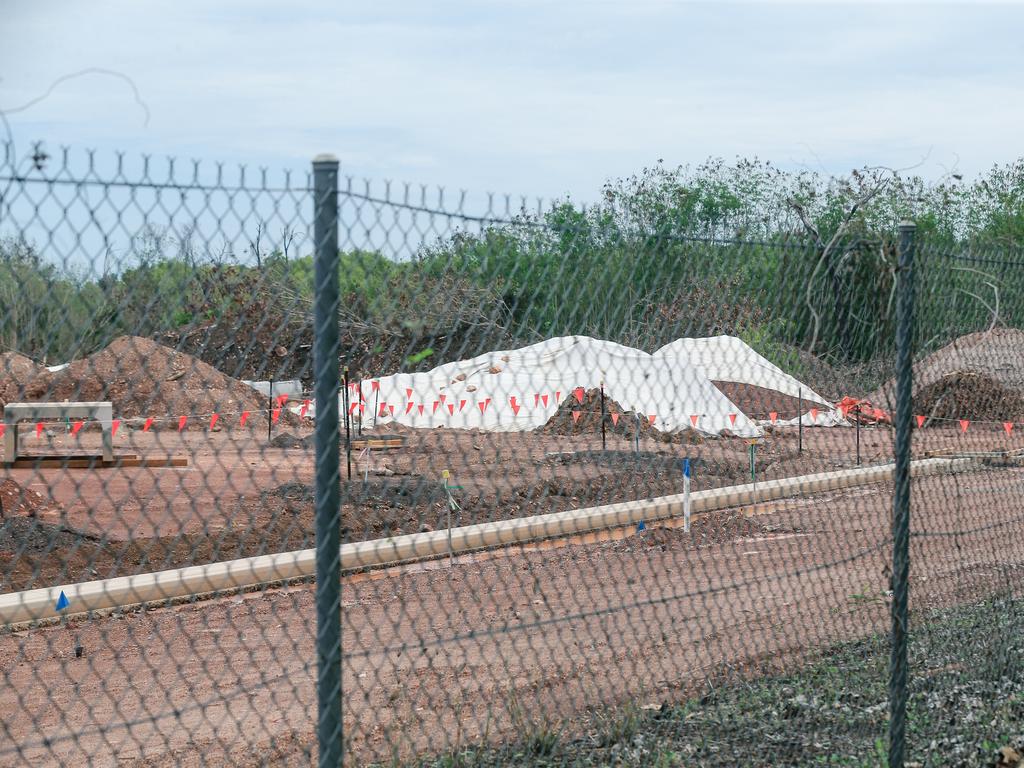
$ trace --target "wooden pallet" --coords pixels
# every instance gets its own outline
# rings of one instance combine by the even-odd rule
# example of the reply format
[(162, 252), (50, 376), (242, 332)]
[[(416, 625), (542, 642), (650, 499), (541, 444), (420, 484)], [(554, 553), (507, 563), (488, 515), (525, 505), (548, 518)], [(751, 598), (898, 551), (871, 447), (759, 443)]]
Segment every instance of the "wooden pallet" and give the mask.
[(352, 438), (350, 442), (352, 450), (362, 450), (368, 448), (371, 450), (394, 449), (403, 448), (406, 446), (406, 439), (403, 435), (393, 437), (372, 437)]
[(63, 456), (19, 456), (14, 462), (4, 462), (3, 467), (10, 469), (28, 468), (32, 469), (67, 468), (85, 469), (96, 468), (130, 468), (134, 467), (163, 468), (183, 467), (188, 466), (188, 459), (184, 457), (140, 457), (133, 454), (119, 455), (114, 457), (113, 461), (105, 461), (101, 455), (85, 455), (78, 454)]

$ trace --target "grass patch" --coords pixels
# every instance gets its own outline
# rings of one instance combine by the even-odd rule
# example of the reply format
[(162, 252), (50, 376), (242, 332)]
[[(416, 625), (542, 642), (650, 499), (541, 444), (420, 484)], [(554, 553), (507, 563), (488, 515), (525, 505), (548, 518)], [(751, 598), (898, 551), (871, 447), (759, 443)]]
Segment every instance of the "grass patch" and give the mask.
[[(479, 745), (415, 762), (416, 768), (516, 766), (713, 766), (728, 765), (885, 766), (889, 643), (884, 635), (831, 648), (811, 664), (793, 673), (744, 681), (733, 679), (684, 704), (633, 703), (619, 710), (593, 713), (580, 725), (554, 731), (550, 725), (523, 729), (521, 739), (498, 746)], [(1024, 750), (1024, 600), (1002, 598), (917, 619), (912, 629), (907, 766), (1013, 766), (1005, 757)]]

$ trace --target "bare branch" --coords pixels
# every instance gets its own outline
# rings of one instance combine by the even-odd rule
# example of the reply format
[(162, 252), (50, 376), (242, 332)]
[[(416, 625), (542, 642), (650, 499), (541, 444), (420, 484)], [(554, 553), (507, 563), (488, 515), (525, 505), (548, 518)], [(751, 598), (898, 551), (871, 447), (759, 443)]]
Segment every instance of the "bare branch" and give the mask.
[(819, 231), (808, 218), (802, 206), (791, 200), (790, 204), (797, 213), (807, 230), (814, 236), (816, 244), (821, 248), (821, 254), (808, 280), (805, 293), (805, 303), (813, 318), (813, 331), (807, 349), (812, 352), (817, 344), (821, 322), (820, 315), (814, 306), (813, 299), (814, 282), (822, 267), (832, 255), (833, 251), (842, 238), (846, 234), (853, 219), (859, 210), (884, 189), (889, 183), (890, 179), (880, 179), (876, 184), (856, 199), (843, 217), (829, 241), (822, 246), (822, 238)]

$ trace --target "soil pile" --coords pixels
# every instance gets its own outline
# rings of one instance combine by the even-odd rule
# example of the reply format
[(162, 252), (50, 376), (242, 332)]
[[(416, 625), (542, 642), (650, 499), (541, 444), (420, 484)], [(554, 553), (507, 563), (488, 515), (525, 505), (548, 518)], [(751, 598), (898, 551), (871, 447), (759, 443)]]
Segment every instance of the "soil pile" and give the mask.
[(1024, 419), (1024, 397), (1019, 390), (1012, 389), (990, 376), (970, 371), (956, 371), (918, 389), (913, 399), (913, 411), (930, 419), (958, 419), (1000, 421), (1016, 421)]
[[(947, 377), (964, 374), (979, 374), (992, 383), (1011, 393), (1024, 396), (1024, 331), (1016, 329), (998, 328), (991, 331), (975, 333), (963, 336), (914, 364), (915, 410), (926, 415), (928, 411), (921, 411), (916, 404), (926, 390), (930, 391)], [(895, 381), (894, 378), (866, 398), (883, 409), (892, 410), (895, 404)], [(963, 412), (957, 418), (975, 418)]]
[(312, 448), (314, 445), (314, 435), (303, 438), (299, 438), (289, 432), (283, 432), (275, 435), (270, 441), (270, 445), (273, 447), (291, 449), (301, 449)]
[[(189, 355), (165, 347), (151, 340), (138, 337), (124, 336), (116, 339), (106, 348), (52, 375), (48, 396), (54, 400), (112, 401), (116, 417), (129, 419), (149, 417), (169, 419), (153, 427), (178, 429), (177, 417), (189, 415), (188, 428), (203, 429), (208, 426), (210, 414), (218, 412), (226, 425), (235, 424), (242, 411), (250, 411), (247, 426), (266, 425), (267, 401), (253, 389)], [(280, 424), (295, 424), (299, 419), (283, 408), (278, 419)]]
[(0, 355), (0, 407), (9, 402), (39, 399), (45, 397), (52, 374), (44, 367), (24, 356), (14, 352), (6, 352)]
[[(789, 396), (775, 390), (749, 384), (721, 381), (713, 381), (714, 386), (720, 391), (744, 414), (753, 419), (767, 420), (774, 411), (779, 419), (792, 419), (800, 415), (800, 399)], [(804, 412), (818, 405), (805, 400), (803, 404)]]
[(651, 438), (664, 443), (676, 442), (697, 443), (702, 439), (698, 431), (689, 429), (676, 433), (664, 433), (651, 424), (648, 415), (628, 411), (606, 395), (604, 399), (604, 415), (602, 419), (601, 389), (595, 388), (584, 393), (582, 401), (572, 392), (564, 399), (555, 413), (538, 431), (543, 434), (570, 436), (601, 434), (603, 420), (606, 434), (632, 440), (639, 431), (640, 438)]
[(625, 538), (604, 544), (605, 549), (618, 553), (640, 553), (652, 550), (665, 551), (679, 551), (694, 550), (701, 547), (730, 542), (742, 538), (762, 535), (766, 532), (763, 526), (739, 513), (728, 511), (722, 511), (703, 514), (693, 521), (690, 533), (686, 533), (682, 527), (665, 527), (657, 522)]
[(24, 488), (13, 480), (7, 479), (0, 483), (0, 519), (8, 517), (35, 517), (41, 512), (56, 507), (36, 491)]

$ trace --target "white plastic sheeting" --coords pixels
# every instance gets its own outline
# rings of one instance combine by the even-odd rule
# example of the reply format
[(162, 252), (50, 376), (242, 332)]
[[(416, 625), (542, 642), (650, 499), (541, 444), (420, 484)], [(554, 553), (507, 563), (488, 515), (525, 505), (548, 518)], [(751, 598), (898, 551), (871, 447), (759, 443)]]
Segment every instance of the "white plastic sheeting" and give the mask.
[(654, 353), (654, 357), (663, 356), (670, 359), (684, 358), (697, 367), (710, 380), (754, 385), (779, 392), (795, 399), (801, 396), (809, 408), (824, 404), (828, 410), (833, 410), (833, 405), (795, 378), (787, 374), (758, 353), (739, 338), (724, 335), (715, 337), (697, 338), (681, 338), (662, 347)]
[(544, 425), (562, 403), (580, 389), (586, 391), (604, 386), (606, 396), (624, 408), (654, 419), (654, 427), (671, 433), (694, 425), (704, 433), (718, 434), (727, 431), (746, 438), (762, 435), (762, 429), (712, 384), (712, 379), (757, 385), (794, 396), (802, 387), (808, 400), (832, 408), (826, 401), (774, 366), (741, 341), (728, 336), (672, 342), (653, 354), (614, 343), (581, 336), (553, 338), (521, 349), (490, 352), (471, 359), (445, 364), (428, 372), (396, 375), (356, 383), (350, 395), (353, 408), (361, 413), (364, 423), (386, 424), (393, 421), (412, 427), (474, 428), (489, 431), (529, 431)]
[(303, 393), (303, 386), (301, 380), (289, 380), (261, 381), (243, 380), (243, 383), (249, 386), (266, 397), (286, 395), (290, 397), (301, 397)]

